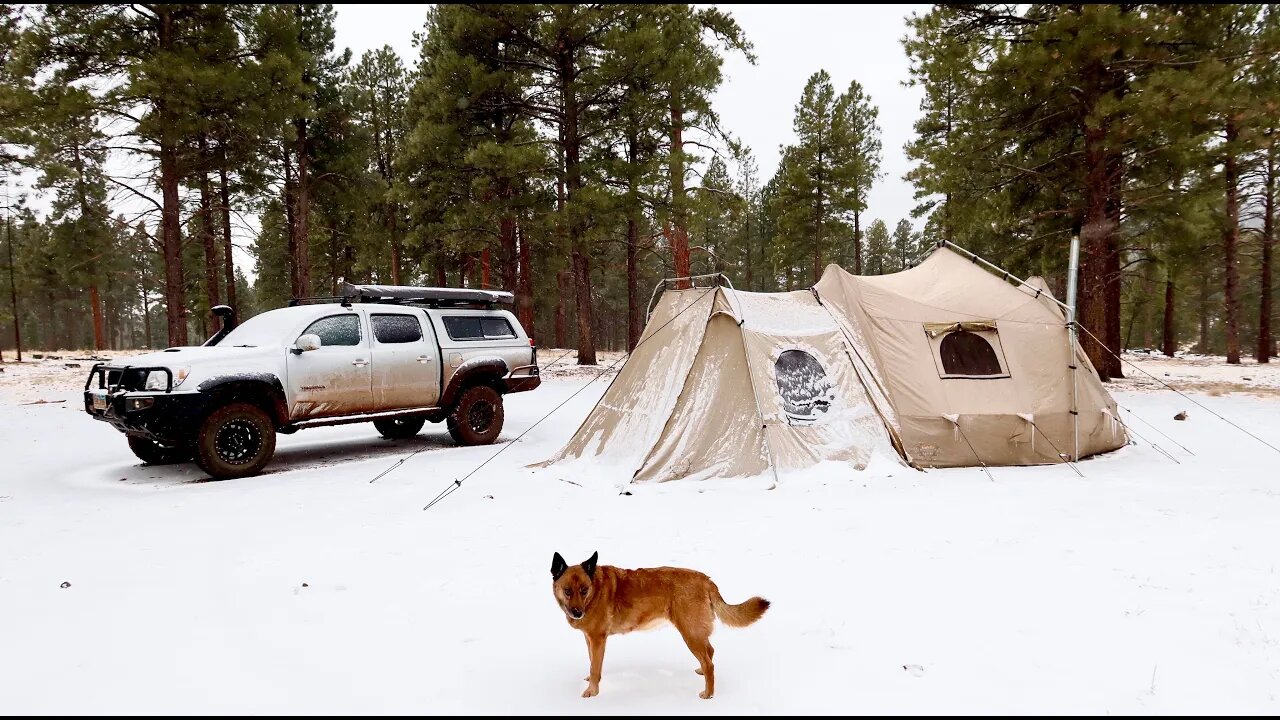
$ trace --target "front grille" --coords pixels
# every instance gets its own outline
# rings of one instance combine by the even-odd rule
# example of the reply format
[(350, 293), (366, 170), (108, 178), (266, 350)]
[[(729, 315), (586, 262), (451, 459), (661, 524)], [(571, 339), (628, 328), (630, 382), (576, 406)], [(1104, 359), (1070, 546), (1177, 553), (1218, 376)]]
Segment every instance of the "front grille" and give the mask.
[(86, 385), (86, 390), (92, 387), (112, 391), (135, 391), (144, 390), (146, 382), (150, 373), (154, 372), (164, 376), (169, 372), (162, 368), (141, 368), (97, 366), (92, 369)]

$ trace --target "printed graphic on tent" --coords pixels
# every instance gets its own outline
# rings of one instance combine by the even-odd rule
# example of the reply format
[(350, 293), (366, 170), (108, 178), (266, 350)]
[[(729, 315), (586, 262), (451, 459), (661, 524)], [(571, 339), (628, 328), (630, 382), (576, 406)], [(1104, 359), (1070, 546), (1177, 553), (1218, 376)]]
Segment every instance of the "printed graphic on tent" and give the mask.
[[(855, 276), (832, 264), (812, 290), (780, 293), (739, 292), (721, 285), (664, 291), (634, 352), (572, 439), (549, 463), (592, 457), (629, 468), (636, 482), (788, 474), (828, 460), (863, 468), (873, 452), (893, 453), (917, 467), (1046, 464), (1108, 451), (1128, 443), (1114, 404), (1082, 351), (1073, 352), (1064, 312), (1038, 278), (1014, 286), (947, 248), (939, 248), (917, 267), (886, 276)], [(1073, 401), (1078, 413), (1078, 451), (1072, 412)]]

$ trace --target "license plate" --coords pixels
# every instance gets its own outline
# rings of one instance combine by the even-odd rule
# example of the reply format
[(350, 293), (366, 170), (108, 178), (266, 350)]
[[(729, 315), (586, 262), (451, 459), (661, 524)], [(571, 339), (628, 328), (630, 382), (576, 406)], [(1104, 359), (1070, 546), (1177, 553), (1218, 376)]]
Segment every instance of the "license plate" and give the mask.
[(92, 398), (92, 407), (96, 410), (105, 410), (108, 405), (107, 393), (104, 391), (94, 391)]

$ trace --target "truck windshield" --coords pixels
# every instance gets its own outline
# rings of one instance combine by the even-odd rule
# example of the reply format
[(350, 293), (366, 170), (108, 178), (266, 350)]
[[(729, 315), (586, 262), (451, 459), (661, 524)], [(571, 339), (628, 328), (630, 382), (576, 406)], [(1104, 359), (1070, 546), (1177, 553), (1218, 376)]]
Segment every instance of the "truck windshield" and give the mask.
[(299, 316), (288, 308), (282, 308), (261, 313), (241, 323), (219, 342), (219, 346), (229, 347), (242, 346), (254, 347), (259, 346), (283, 345), (295, 339), (284, 336), (298, 323)]

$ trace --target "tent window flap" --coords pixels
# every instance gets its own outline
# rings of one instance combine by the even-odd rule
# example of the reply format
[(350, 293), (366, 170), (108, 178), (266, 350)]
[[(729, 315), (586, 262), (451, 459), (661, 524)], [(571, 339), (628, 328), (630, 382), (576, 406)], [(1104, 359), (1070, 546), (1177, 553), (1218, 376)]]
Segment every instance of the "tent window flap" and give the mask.
[(817, 420), (818, 416), (828, 411), (834, 399), (834, 387), (819, 361), (810, 354), (801, 350), (787, 350), (780, 353), (775, 363), (775, 377), (781, 403), (789, 425), (808, 425)]
[(925, 323), (924, 329), (932, 347), (940, 377), (944, 379), (962, 378), (977, 379), (1009, 378), (996, 325), (993, 321), (966, 321), (950, 323)]

